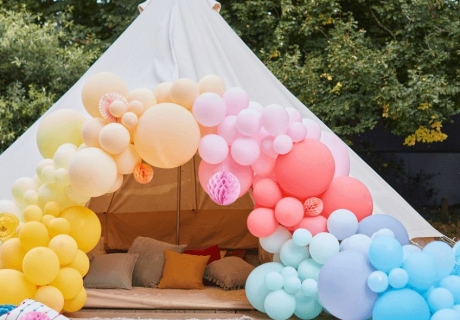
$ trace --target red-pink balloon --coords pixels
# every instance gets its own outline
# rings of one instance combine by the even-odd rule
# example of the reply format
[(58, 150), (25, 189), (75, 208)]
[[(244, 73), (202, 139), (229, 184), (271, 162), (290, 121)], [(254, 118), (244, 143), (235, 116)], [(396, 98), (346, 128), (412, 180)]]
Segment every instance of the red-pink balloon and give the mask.
[(322, 199), (324, 207), (321, 215), (328, 218), (331, 213), (338, 209), (346, 209), (354, 213), (359, 221), (366, 217), (371, 215), (373, 210), (373, 201), (369, 189), (359, 180), (355, 178), (347, 176), (341, 176), (333, 179), (333, 180), (329, 187), (320, 198)]
[(266, 106), (263, 110), (262, 115), (262, 124), (266, 131), (272, 135), (275, 136), (286, 133), (289, 125), (289, 114), (283, 106), (276, 104), (271, 104)]
[(232, 157), (237, 163), (241, 165), (248, 166), (252, 165), (258, 159), (260, 155), (260, 148), (259, 144), (257, 140), (251, 137), (247, 137), (243, 136), (236, 139), (232, 143), (230, 152)]
[(286, 194), (297, 198), (302, 201), (308, 198), (320, 195), (328, 188), (334, 176), (335, 166), (334, 159), (330, 150), (322, 142), (312, 139), (307, 138), (302, 141), (293, 145), (292, 150), (287, 154), (278, 156), (275, 165), (275, 172), (279, 185)]
[(252, 196), (253, 196), (255, 202), (260, 206), (270, 208), (274, 208), (278, 202), (283, 196), (281, 190), (276, 182), (269, 178), (264, 178), (254, 183)]
[(293, 197), (284, 197), (278, 201), (275, 207), (275, 217), (280, 224), (287, 227), (291, 227), (297, 225), (301, 221), (304, 216), (304, 208), (302, 203), (297, 199)]
[(209, 180), (207, 186), (208, 193), (211, 199), (216, 203), (220, 205), (228, 205), (236, 201), (240, 193), (240, 184), (238, 178), (230, 172), (221, 171), (214, 174)]
[(194, 102), (192, 107), (192, 111), (194, 116), (198, 123), (204, 126), (208, 127), (212, 127), (217, 125), (222, 122), (226, 115), (226, 105), (224, 99), (216, 93), (212, 92), (207, 92), (198, 96)]
[(335, 176), (348, 176), (350, 171), (350, 159), (347, 145), (337, 136), (331, 132), (323, 131), (321, 135), (320, 141), (324, 143), (331, 151), (335, 161)]
[(200, 140), (198, 151), (201, 158), (205, 161), (212, 164), (216, 164), (220, 163), (226, 159), (229, 152), (229, 148), (224, 138), (218, 135), (214, 134), (210, 134), (203, 136)]
[(314, 236), (319, 233), (323, 232), (327, 232), (327, 219), (321, 215), (317, 215), (319, 216), (309, 217), (305, 217), (292, 229), (296, 230), (301, 228), (306, 229)]
[(313, 139), (318, 140), (321, 138), (322, 131), (320, 126), (319, 123), (312, 119), (308, 118), (304, 118), (303, 117), (302, 122), (305, 126), (307, 130), (307, 134), (306, 137), (309, 138)]
[(241, 135), (237, 129), (236, 128), (236, 115), (230, 115), (225, 117), (221, 123), (217, 126), (217, 134), (223, 137), (226, 141), (229, 146), (233, 143), (235, 139), (239, 137)]
[(262, 208), (257, 208), (252, 211), (248, 216), (247, 221), (247, 226), (250, 233), (256, 237), (267, 237), (271, 235), (275, 231), (279, 224), (275, 218), (274, 210), (269, 208), (265, 208), (261, 207)]
[(223, 98), (226, 104), (227, 110), (227, 115), (236, 115), (242, 110), (247, 108), (249, 104), (249, 96), (247, 92), (241, 88), (237, 87), (233, 87), (225, 91), (223, 95)]

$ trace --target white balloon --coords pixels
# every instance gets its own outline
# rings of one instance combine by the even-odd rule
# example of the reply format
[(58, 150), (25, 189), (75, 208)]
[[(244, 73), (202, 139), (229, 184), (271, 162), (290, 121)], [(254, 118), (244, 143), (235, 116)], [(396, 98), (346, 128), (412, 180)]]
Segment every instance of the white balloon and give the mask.
[(320, 125), (315, 121), (311, 119), (307, 118), (303, 118), (302, 121), (302, 122), (305, 126), (307, 130), (307, 132), (306, 137), (309, 138), (313, 139), (318, 140), (321, 138), (321, 133), (322, 133)]
[(72, 144), (68, 143), (61, 145), (56, 151), (53, 157), (54, 162), (54, 166), (56, 169), (61, 168), (68, 168), (70, 161), (77, 151), (78, 147)]
[(17, 216), (21, 221), (21, 211), (15, 202), (14, 202), (10, 200), (0, 200), (0, 213), (11, 213)]
[(263, 110), (262, 115), (262, 124), (266, 131), (272, 135), (275, 136), (286, 133), (289, 125), (289, 114), (283, 106), (276, 104), (271, 104), (266, 106)]
[(280, 225), (275, 230), (272, 234), (266, 237), (262, 237), (258, 239), (262, 248), (266, 251), (270, 253), (276, 253), (280, 252), (280, 250), (283, 244), (288, 240), (292, 238), (292, 235), (289, 230), (288, 230), (284, 227)]
[(37, 185), (34, 179), (27, 177), (21, 177), (16, 180), (13, 184), (11, 190), (13, 197), (17, 202), (21, 204), (23, 201), (24, 193), (29, 190), (35, 190), (37, 189)]

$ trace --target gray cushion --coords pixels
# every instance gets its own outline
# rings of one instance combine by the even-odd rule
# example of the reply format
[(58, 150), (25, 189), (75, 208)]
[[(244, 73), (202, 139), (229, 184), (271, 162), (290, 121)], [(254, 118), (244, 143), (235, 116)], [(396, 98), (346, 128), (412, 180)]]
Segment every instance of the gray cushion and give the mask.
[(110, 289), (115, 288), (128, 289), (132, 289), (132, 276), (135, 264), (139, 256), (138, 254), (116, 253), (103, 255), (94, 256), (91, 262), (89, 270), (87, 274), (84, 278), (84, 287), (87, 288)]
[(204, 278), (215, 283), (226, 290), (243, 288), (250, 273), (254, 270), (254, 266), (248, 263), (239, 257), (229, 256), (213, 262), (208, 265), (207, 266), (204, 274)]

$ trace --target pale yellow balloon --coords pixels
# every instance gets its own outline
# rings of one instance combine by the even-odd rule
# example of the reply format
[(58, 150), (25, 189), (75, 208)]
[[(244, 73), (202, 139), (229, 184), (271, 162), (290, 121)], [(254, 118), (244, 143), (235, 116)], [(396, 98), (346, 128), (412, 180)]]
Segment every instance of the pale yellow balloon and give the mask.
[(0, 261), (3, 267), (7, 269), (14, 269), (22, 272), (22, 265), (23, 259), (25, 255), (25, 251), (21, 247), (19, 238), (10, 238), (3, 243), (0, 248)]
[(70, 181), (68, 175), (68, 170), (65, 168), (59, 168), (55, 170), (55, 183), (61, 187), (65, 187), (70, 185)]
[(145, 110), (157, 104), (157, 100), (153, 91), (147, 88), (138, 88), (136, 89), (131, 91), (128, 97), (129, 102), (133, 101), (137, 101), (141, 102)]
[(24, 196), (25, 193), (30, 190), (36, 190), (37, 188), (37, 184), (34, 179), (27, 177), (23, 177), (16, 179), (12, 186), (11, 189), (12, 194), (14, 198), (18, 203), (23, 204)]
[(92, 118), (88, 120), (83, 124), (82, 129), (82, 137), (83, 141), (87, 147), (95, 147), (99, 148), (100, 147), (99, 140), (99, 134), (103, 127), (107, 124), (108, 124), (108, 121), (102, 118), (96, 117), (98, 118)]
[[(70, 161), (75, 154), (77, 152), (78, 148), (77, 146), (69, 143), (66, 143), (62, 145), (58, 147), (58, 148), (54, 154), (53, 158), (54, 166), (56, 169), (63, 168), (68, 168)], [(83, 126), (84, 128), (84, 123)]]
[(101, 72), (95, 74), (88, 79), (84, 84), (81, 92), (81, 96), (84, 107), (89, 114), (94, 117), (100, 117), (99, 106), (99, 102), (103, 95), (114, 92), (122, 95), (123, 96), (127, 97), (129, 93), (128, 87), (124, 80), (119, 76), (113, 73), (109, 72)]
[(24, 274), (28, 280), (37, 285), (41, 286), (50, 284), (56, 277), (60, 269), (59, 259), (54, 251), (46, 247), (35, 247), (27, 252), (24, 257), (22, 266)]
[(76, 240), (79, 249), (86, 253), (93, 249), (97, 244), (101, 236), (101, 224), (99, 219), (95, 213), (91, 209), (81, 206), (75, 206), (64, 209), (59, 216), (62, 217), (69, 221), (71, 229), (70, 236)]
[(157, 101), (157, 103), (172, 102), (170, 95), (170, 91), (172, 84), (171, 82), (163, 82), (156, 86), (153, 91)]
[(70, 188), (83, 195), (94, 197), (100, 196), (107, 193), (113, 185), (117, 177), (117, 170), (115, 162), (111, 156), (102, 150), (98, 148), (89, 147), (78, 151), (71, 161), (68, 169), (68, 173), (70, 181)]
[(39, 206), (35, 205), (30, 205), (26, 207), (23, 212), (23, 217), (25, 222), (33, 221), (37, 221), (40, 222), (42, 218), (43, 214), (43, 212), (41, 208)]
[(66, 199), (63, 187), (56, 183), (46, 183), (44, 184), (43, 184), (39, 187), (37, 192), (39, 197), (39, 206), (44, 207), (47, 203), (51, 201), (55, 201), (59, 203), (64, 203)]
[[(85, 195), (82, 194), (76, 191), (69, 186), (68, 186), (64, 188), (64, 192), (69, 200), (70, 201), (75, 205), (83, 205), (87, 203), (91, 198), (91, 196)], [(61, 209), (66, 209), (64, 208), (63, 208)]]
[(52, 238), (60, 234), (70, 234), (70, 224), (65, 218), (59, 217), (53, 218), (55, 219), (50, 220), (47, 226), (49, 235)]
[(124, 175), (120, 173), (118, 173), (117, 176), (117, 178), (114, 184), (108, 192), (108, 193), (112, 193), (118, 190), (121, 186), (124, 180)]
[(211, 74), (205, 76), (201, 78), (198, 84), (200, 94), (207, 92), (213, 92), (221, 96), (222, 96), (225, 91), (225, 84), (223, 80), (223, 79), (216, 75)]
[(67, 265), (72, 262), (75, 258), (77, 254), (78, 248), (77, 242), (70, 235), (64, 234), (60, 234), (53, 237), (49, 242), (48, 247), (54, 251), (58, 257), (61, 266)]
[(128, 146), (130, 142), (130, 133), (122, 124), (118, 123), (110, 123), (102, 128), (99, 134), (99, 143), (102, 149), (111, 154), (118, 154), (125, 150)]
[(49, 285), (56, 287), (63, 295), (65, 300), (72, 299), (76, 297), (80, 292), (83, 287), (83, 280), (80, 273), (76, 269), (68, 267), (64, 267), (59, 270), (57, 275), (54, 279)]
[(90, 262), (87, 254), (82, 251), (83, 250), (78, 249), (77, 254), (74, 260), (69, 264), (64, 267), (70, 267), (76, 269), (81, 275), (83, 277), (88, 273), (90, 265)]
[(191, 111), (194, 102), (200, 93), (199, 90), (198, 84), (191, 80), (186, 78), (182, 78), (177, 80), (171, 85), (170, 92), (170, 97), (172, 102), (182, 106)]
[(80, 292), (75, 298), (67, 300), (64, 301), (64, 307), (63, 309), (68, 312), (76, 312), (83, 308), (86, 302), (87, 298), (87, 293), (85, 288), (83, 287)]
[(23, 273), (17, 270), (11, 269), (0, 269), (0, 305), (4, 305), (7, 304), (17, 306), (24, 300), (30, 298), (34, 296), (37, 289), (35, 285), (27, 279)]
[(29, 190), (24, 193), (23, 200), (22, 202), (26, 205), (34, 205), (38, 204), (39, 198), (38, 193), (34, 190)]
[(63, 143), (70, 143), (78, 146), (83, 142), (81, 134), (82, 127), (85, 121), (85, 118), (83, 114), (73, 109), (61, 109), (52, 112), (49, 114), (41, 121), (37, 130), (36, 139), (38, 148), (43, 158), (53, 158), (56, 151)]
[(20, 228), (19, 233), (19, 239), (21, 244), (21, 248), (26, 252), (33, 248), (42, 246), (44, 247), (48, 245), (49, 241), (49, 236), (48, 231), (45, 225), (40, 222), (36, 221), (25, 222)]
[(54, 217), (58, 217), (60, 213), (61, 209), (61, 207), (59, 203), (55, 201), (50, 201), (46, 203), (43, 209), (43, 213), (46, 214), (53, 215)]
[(129, 144), (129, 145), (124, 151), (117, 155), (114, 155), (114, 159), (117, 167), (117, 172), (123, 174), (129, 174), (133, 173), (135, 166), (142, 160), (133, 144)]
[(60, 290), (53, 286), (40, 286), (37, 290), (33, 298), (36, 301), (42, 303), (48, 307), (58, 312), (61, 312), (64, 306), (64, 297)]
[(163, 168), (175, 168), (189, 161), (195, 154), (199, 146), (200, 134), (199, 126), (191, 112), (176, 104), (170, 103), (161, 103), (152, 108), (146, 110), (139, 120), (134, 136), (134, 144), (141, 158), (154, 167)]

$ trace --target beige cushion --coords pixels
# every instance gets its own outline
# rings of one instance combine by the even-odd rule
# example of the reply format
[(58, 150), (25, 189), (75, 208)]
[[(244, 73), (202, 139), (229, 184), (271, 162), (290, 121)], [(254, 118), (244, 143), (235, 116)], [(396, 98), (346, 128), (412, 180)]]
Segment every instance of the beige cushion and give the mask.
[(225, 257), (219, 260), (213, 262), (208, 265), (207, 266), (204, 274), (204, 278), (211, 281), (215, 283), (226, 290), (243, 288), (249, 275), (255, 267), (238, 257), (231, 256), (229, 257)]
[(186, 245), (176, 245), (167, 243), (150, 238), (144, 237), (137, 237), (129, 249), (127, 253), (135, 254), (139, 254), (139, 257), (134, 268), (133, 277), (133, 286), (150, 287), (154, 288), (158, 286), (162, 276), (164, 265), (164, 251), (169, 250), (181, 253), (185, 250)]
[(127, 289), (132, 289), (132, 276), (135, 264), (139, 256), (138, 254), (114, 253), (110, 254), (96, 256), (92, 259), (88, 273), (84, 278), (84, 287), (87, 288), (110, 289), (114, 288)]

